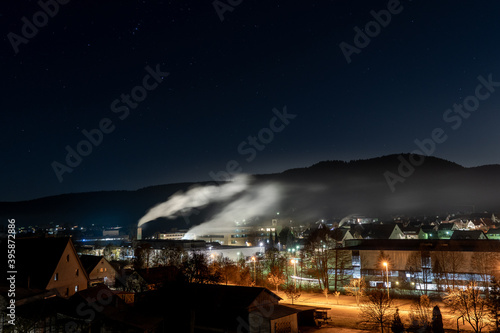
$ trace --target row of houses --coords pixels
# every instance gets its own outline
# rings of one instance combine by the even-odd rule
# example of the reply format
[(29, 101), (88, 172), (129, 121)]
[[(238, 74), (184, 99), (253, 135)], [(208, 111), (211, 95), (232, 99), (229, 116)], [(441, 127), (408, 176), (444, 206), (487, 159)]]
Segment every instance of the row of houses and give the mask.
[(500, 240), (500, 226), (496, 224), (491, 225), (489, 228), (477, 227), (477, 225), (471, 222), (464, 224), (458, 221), (449, 221), (445, 222), (428, 224), (420, 224), (386, 223), (356, 224), (346, 225), (338, 228), (339, 232), (337, 240), (342, 243), (347, 240), (358, 239), (452, 239), (456, 240), (465, 239), (484, 240), (489, 239), (496, 240)]
[[(204, 332), (208, 331), (231, 332), (298, 332), (298, 326), (314, 324), (315, 313), (318, 309), (314, 307), (280, 304), (281, 298), (266, 288), (212, 285), (200, 285), (180, 284), (175, 282), (175, 273), (168, 267), (133, 271), (129, 274), (119, 274), (103, 257), (78, 256), (71, 239), (66, 238), (18, 239), (16, 257), (17, 268), (15, 305), (16, 329), (23, 332), (53, 331), (110, 332)], [(146, 286), (137, 293), (109, 289), (118, 280), (125, 285), (136, 280)], [(0, 333), (11, 329), (7, 309), (3, 306), (0, 318)], [(2, 278), (0, 285), (0, 304), (9, 304), (8, 287)]]

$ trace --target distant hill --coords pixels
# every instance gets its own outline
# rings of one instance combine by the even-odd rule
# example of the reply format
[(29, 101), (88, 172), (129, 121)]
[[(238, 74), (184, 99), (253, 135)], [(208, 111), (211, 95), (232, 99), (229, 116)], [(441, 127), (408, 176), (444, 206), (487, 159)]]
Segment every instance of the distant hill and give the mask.
[[(298, 221), (322, 218), (340, 217), (354, 213), (367, 215), (388, 216), (395, 214), (431, 215), (468, 209), (474, 204), (477, 210), (500, 211), (500, 165), (490, 165), (471, 168), (466, 168), (455, 163), (434, 157), (425, 157), (425, 162), (414, 170), (413, 174), (394, 185), (395, 191), (391, 191), (383, 174), (389, 172), (397, 176), (401, 158), (409, 160), (409, 154), (385, 156), (371, 159), (350, 161), (324, 161), (305, 168), (290, 169), (278, 174), (256, 175), (255, 182), (259, 183), (272, 181), (283, 187), (285, 195), (280, 206), (276, 208), (282, 218), (289, 218)], [(60, 195), (20, 202), (0, 202), (0, 217), (4, 222), (8, 218), (15, 218), (18, 225), (44, 225), (50, 222), (57, 224), (89, 225), (93, 224), (134, 226), (149, 208), (168, 199), (171, 195), (179, 191), (184, 191), (195, 185), (203, 185), (208, 183), (181, 183), (154, 186), (132, 191), (107, 191)], [(218, 205), (212, 205), (190, 216), (189, 220), (181, 218), (155, 226), (168, 230), (170, 227), (189, 228), (204, 221), (218, 209)]]

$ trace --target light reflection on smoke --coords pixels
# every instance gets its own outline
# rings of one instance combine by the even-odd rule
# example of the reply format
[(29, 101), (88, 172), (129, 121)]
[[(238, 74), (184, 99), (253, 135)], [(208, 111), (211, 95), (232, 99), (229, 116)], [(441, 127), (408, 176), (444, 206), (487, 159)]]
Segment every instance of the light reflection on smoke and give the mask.
[(180, 192), (173, 195), (165, 202), (159, 204), (149, 210), (146, 215), (140, 219), (138, 225), (139, 227), (146, 223), (161, 217), (171, 219), (187, 214), (193, 209), (202, 208), (212, 203), (225, 202), (225, 205), (220, 212), (215, 215), (208, 221), (191, 229), (188, 233), (195, 233), (206, 232), (211, 233), (222, 228), (230, 228), (235, 226), (235, 221), (250, 220), (260, 216), (271, 214), (279, 204), (282, 192), (280, 187), (277, 183), (251, 184), (252, 178), (247, 175), (239, 175), (231, 182), (223, 184), (219, 186), (214, 185), (200, 186), (192, 188), (185, 192)]
[(165, 202), (159, 204), (149, 210), (139, 221), (138, 225), (139, 227), (146, 223), (161, 217), (173, 219), (183, 214), (189, 213), (193, 209), (204, 207), (211, 203), (224, 201), (245, 190), (249, 187), (250, 177), (246, 175), (239, 175), (231, 182), (218, 186), (214, 185), (200, 186), (194, 187), (185, 192), (179, 192), (173, 195)]
[(260, 216), (268, 216), (275, 212), (276, 208), (280, 201), (282, 194), (281, 187), (275, 183), (267, 183), (254, 185), (246, 190), (244, 195), (231, 202), (227, 205), (217, 214), (208, 221), (192, 228), (188, 232), (184, 238), (191, 239), (196, 235), (217, 234), (217, 232), (234, 231), (235, 221), (250, 220)]

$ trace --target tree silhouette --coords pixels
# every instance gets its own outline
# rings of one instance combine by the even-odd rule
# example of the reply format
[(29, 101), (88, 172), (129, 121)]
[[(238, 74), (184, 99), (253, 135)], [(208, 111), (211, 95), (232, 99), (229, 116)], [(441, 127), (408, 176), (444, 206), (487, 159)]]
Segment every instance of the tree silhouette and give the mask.
[(437, 305), (433, 307), (432, 316), (432, 320), (431, 324), (432, 330), (433, 333), (444, 333), (443, 322), (441, 313), (440, 309)]
[(398, 308), (396, 308), (396, 312), (394, 313), (394, 317), (391, 324), (391, 331), (395, 333), (399, 333), (403, 332), (405, 328), (400, 317)]

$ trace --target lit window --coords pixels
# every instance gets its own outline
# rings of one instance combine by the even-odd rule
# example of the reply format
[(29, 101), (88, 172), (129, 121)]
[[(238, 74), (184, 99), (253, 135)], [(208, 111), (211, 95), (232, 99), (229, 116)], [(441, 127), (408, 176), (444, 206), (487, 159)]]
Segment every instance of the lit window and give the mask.
[(103, 268), (100, 268), (100, 272), (103, 272)]
[(107, 270), (107, 268), (104, 268), (105, 273)]
[(54, 277), (54, 281), (58, 281), (58, 273), (55, 273)]
[(75, 292), (78, 292), (78, 285), (76, 285), (75, 288)]

